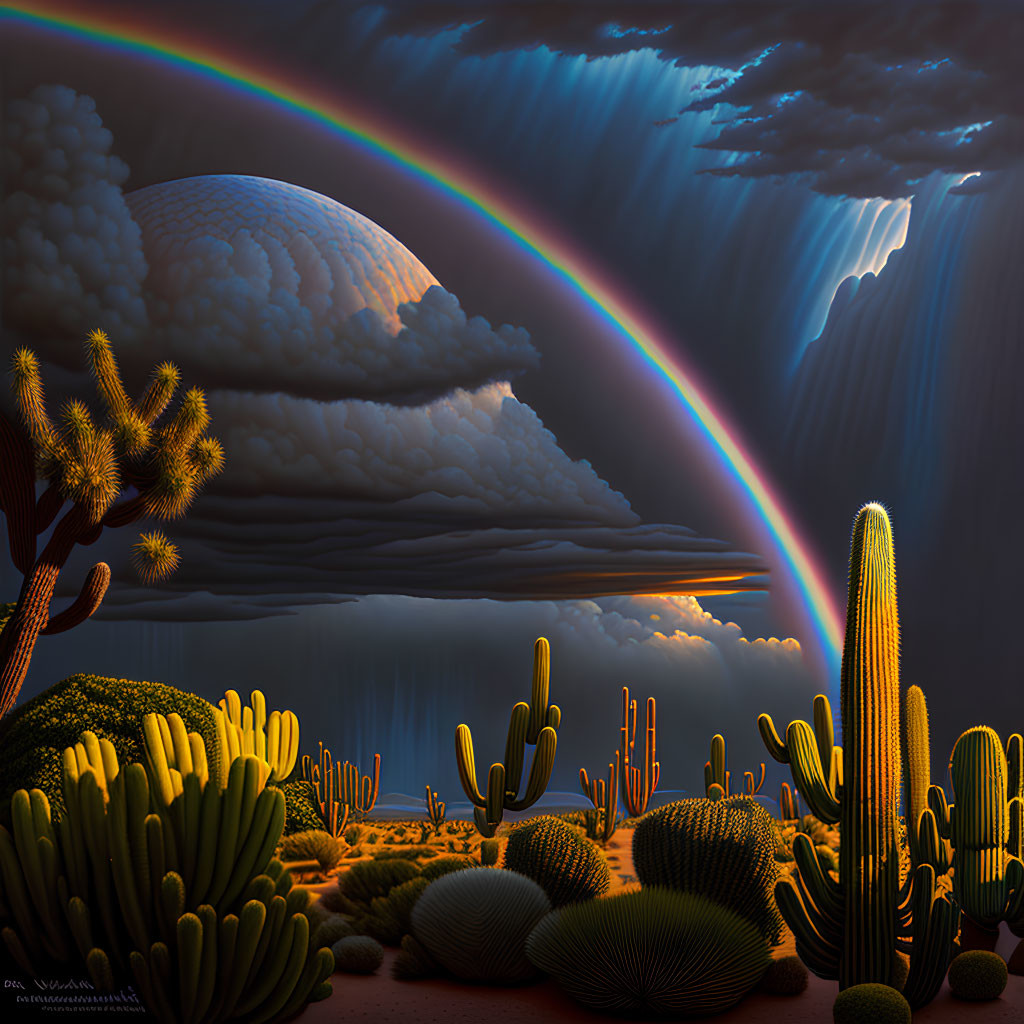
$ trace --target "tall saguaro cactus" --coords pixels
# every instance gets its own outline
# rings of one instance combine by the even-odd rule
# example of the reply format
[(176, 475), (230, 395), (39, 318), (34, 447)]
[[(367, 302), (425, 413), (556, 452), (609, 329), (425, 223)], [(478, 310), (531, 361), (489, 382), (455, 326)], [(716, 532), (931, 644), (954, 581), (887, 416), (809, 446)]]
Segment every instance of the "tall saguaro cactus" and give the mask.
[(634, 754), (637, 719), (637, 700), (630, 700), (628, 687), (624, 686), (622, 692), (622, 725), (620, 731), (620, 747), (616, 753), (618, 774), (620, 779), (623, 802), (630, 816), (638, 817), (645, 813), (651, 795), (656, 791), (660, 776), (660, 763), (656, 759), (656, 703), (653, 697), (648, 697), (646, 709), (645, 755), (642, 769), (634, 765)]
[[(15, 610), (0, 635), (0, 717), (11, 710), (24, 681), (37, 637), (66, 631), (88, 619), (101, 604), (111, 577), (108, 564), (99, 561), (88, 573), (78, 597), (61, 613), (50, 615), (50, 603), (61, 571), (76, 546), (93, 544), (104, 528), (124, 526), (144, 518), (175, 518), (184, 514), (205, 481), (223, 468), (224, 456), (219, 441), (204, 434), (210, 422), (203, 391), (195, 387), (186, 392), (174, 417), (160, 427), (157, 422), (172, 400), (180, 379), (179, 370), (169, 362), (158, 365), (142, 398), (136, 404), (126, 394), (108, 337), (101, 330), (89, 333), (85, 349), (104, 410), (104, 422), (97, 424), (82, 401), (65, 401), (59, 426), (48, 416), (38, 359), (25, 347), (15, 352), (9, 372), (21, 426), (0, 413), (0, 507), (6, 516), (12, 562), (24, 578)], [(178, 550), (161, 532), (144, 533), (133, 547), (133, 559), (144, 581), (150, 582), (172, 573), (179, 561)], [(37, 557), (37, 538), (56, 522), (52, 534)], [(37, 501), (34, 488), (38, 476), (48, 485)], [(137, 493), (119, 501), (123, 491), (130, 486)]]
[[(523, 810), (533, 805), (544, 792), (550, 780), (557, 744), (557, 730), (561, 716), (560, 707), (549, 703), (550, 665), (550, 646), (542, 636), (535, 641), (531, 703), (519, 702), (513, 708), (507, 734), (504, 762), (497, 762), (491, 765), (486, 786), (486, 793), (482, 793), (477, 783), (472, 735), (468, 724), (458, 724), (455, 736), (456, 760), (464, 792), (474, 806), (474, 819), (481, 834), (487, 837), (493, 836), (502, 819), (504, 810)], [(524, 793), (519, 796), (527, 744), (536, 746)]]
[(880, 505), (865, 505), (856, 516), (852, 538), (846, 632), (841, 674), (841, 701), (844, 742), (841, 774), (837, 767), (830, 710), (824, 696), (815, 699), (815, 728), (800, 720), (790, 724), (783, 743), (768, 715), (759, 717), (760, 732), (773, 758), (792, 767), (794, 779), (815, 815), (827, 822), (840, 822), (841, 834), (838, 884), (829, 876), (807, 836), (796, 835), (793, 852), (799, 868), (796, 882), (783, 880), (775, 887), (778, 907), (794, 932), (800, 957), (819, 976), (839, 979), (841, 989), (865, 982), (889, 983), (897, 948), (912, 955), (905, 993), (912, 1006), (920, 1006), (934, 998), (944, 976), (956, 927), (953, 905), (946, 894), (937, 892), (933, 864), (919, 863), (906, 887), (901, 886), (897, 815), (900, 787), (899, 640), (892, 538), (888, 515)]

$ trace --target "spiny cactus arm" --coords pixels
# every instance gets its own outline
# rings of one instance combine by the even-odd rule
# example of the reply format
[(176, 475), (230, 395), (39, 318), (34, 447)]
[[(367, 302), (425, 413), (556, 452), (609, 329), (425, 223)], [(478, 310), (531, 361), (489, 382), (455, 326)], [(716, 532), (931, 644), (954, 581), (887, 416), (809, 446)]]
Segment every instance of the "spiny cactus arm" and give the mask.
[(786, 746), (776, 730), (772, 717), (765, 713), (759, 716), (758, 723), (759, 732), (771, 757), (779, 763), (784, 764), (790, 764), (789, 753)]
[(711, 785), (717, 784), (723, 788), (724, 793), (728, 796), (728, 789), (726, 775), (727, 752), (725, 738), (720, 734), (715, 734), (711, 740), (710, 749), (710, 757), (705, 766), (705, 786), (707, 791)]
[(12, 561), (21, 575), (28, 575), (35, 559), (38, 509), (35, 499), (35, 471), (32, 448), (28, 438), (0, 411), (0, 508), (7, 519), (8, 541)]
[(937, 785), (930, 785), (928, 792), (928, 806), (932, 811), (935, 818), (938, 831), (941, 837), (948, 840), (950, 836), (950, 812), (951, 808), (947, 801), (944, 789)]
[(910, 949), (910, 969), (903, 991), (913, 1010), (932, 1001), (938, 992), (945, 977), (958, 927), (958, 914), (955, 906), (946, 893), (937, 894), (934, 869), (928, 864), (921, 864), (915, 869), (912, 893), (913, 937)]
[(766, 766), (765, 762), (761, 762), (759, 780), (755, 783), (755, 778), (753, 773), (748, 771), (744, 771), (744, 792), (751, 796), (759, 794), (764, 784), (766, 772)]
[(473, 808), (475, 826), (480, 835), (485, 838), (493, 838), (496, 832), (499, 822), (489, 822), (485, 811), (478, 806)]
[(457, 726), (455, 737), (455, 748), (457, 765), (461, 784), (466, 796), (475, 807), (482, 808), (486, 807), (487, 803), (477, 784), (472, 736), (469, 726), (464, 723)]
[(557, 732), (552, 728), (546, 726), (539, 734), (523, 799), (513, 800), (506, 799), (504, 805), (506, 809), (516, 811), (525, 809), (533, 805), (543, 794), (549, 782), (554, 763), (557, 745)]
[(834, 726), (832, 710), (827, 696), (823, 694), (817, 694), (813, 701), (813, 727), (821, 765), (830, 766), (833, 762), (834, 736)]
[(790, 764), (794, 782), (799, 792), (804, 795), (812, 813), (823, 822), (831, 824), (839, 821), (840, 803), (830, 785), (820, 758), (820, 749), (815, 734), (810, 725), (802, 720), (793, 721), (787, 730), (785, 745), (779, 740), (769, 716), (763, 714), (759, 720), (763, 739), (770, 729), (766, 745), (774, 757), (776, 741), (786, 756), (782, 763)]
[(506, 794), (505, 768), (503, 764), (496, 762), (489, 768), (486, 798), (484, 810), (488, 824), (496, 825), (502, 820)]
[(1004, 919), (1014, 928), (1018, 928), (1024, 921), (1024, 862), (1019, 857), (1011, 856), (1007, 862), (1006, 869), (1007, 901), (1004, 913)]
[(915, 836), (916, 864), (930, 864), (938, 876), (945, 875), (949, 870), (951, 859), (951, 848), (948, 840), (943, 839), (939, 832), (935, 815), (931, 808), (926, 807), (920, 814), (915, 829), (908, 828), (908, 833)]
[(797, 832), (794, 837), (793, 846), (793, 855), (798, 868), (800, 880), (814, 904), (829, 921), (834, 923), (841, 935), (843, 908), (843, 894), (838, 882), (823, 867), (812, 840), (807, 834)]
[(783, 918), (794, 934), (798, 954), (806, 966), (817, 976), (827, 980), (837, 980), (839, 975), (840, 951), (839, 947), (825, 939), (815, 927), (796, 885), (789, 879), (779, 879), (774, 890), (776, 903)]
[(505, 770), (505, 784), (512, 800), (517, 798), (521, 783), (529, 725), (532, 713), (530, 705), (520, 702), (513, 707), (507, 733), (504, 762)]
[(101, 604), (110, 581), (111, 575), (110, 567), (107, 563), (99, 562), (90, 569), (79, 595), (71, 605), (62, 612), (49, 618), (45, 627), (40, 631), (40, 635), (54, 635), (75, 627), (90, 617)]
[(173, 363), (164, 362), (154, 368), (150, 381), (137, 406), (138, 416), (145, 425), (151, 426), (167, 408), (180, 382), (180, 372)]
[(526, 734), (526, 743), (535, 744), (541, 729), (547, 726), (550, 676), (550, 647), (546, 638), (541, 637), (535, 640), (531, 700), (529, 708), (529, 722)]
[(1024, 798), (1024, 739), (1018, 732), (1008, 738), (1006, 746), (1006, 757), (1008, 769), (1008, 781), (1007, 788), (1010, 799), (1017, 798)]

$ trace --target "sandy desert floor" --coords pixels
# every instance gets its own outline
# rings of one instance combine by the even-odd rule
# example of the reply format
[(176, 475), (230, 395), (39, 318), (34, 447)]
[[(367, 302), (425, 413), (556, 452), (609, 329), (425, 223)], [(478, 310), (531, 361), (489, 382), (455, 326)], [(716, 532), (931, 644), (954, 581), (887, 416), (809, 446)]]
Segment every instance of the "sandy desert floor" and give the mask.
[[(334, 991), (331, 997), (308, 1007), (298, 1019), (303, 1024), (325, 1024), (342, 1021), (348, 1024), (474, 1024), (496, 1018), (504, 1024), (545, 1024), (549, 1021), (583, 1024), (615, 1019), (595, 1014), (569, 999), (551, 979), (517, 989), (470, 985), (439, 979), (411, 982), (393, 980), (389, 970), (398, 950), (386, 949), (384, 963), (373, 976), (359, 976), (335, 973), (332, 978)], [(822, 1024), (832, 1020), (832, 1006), (838, 990), (837, 984), (810, 976), (807, 991), (795, 997), (770, 996), (754, 992), (730, 1011), (712, 1018), (724, 1024)], [(964, 1021), (991, 1024), (1024, 1024), (1024, 977), (1011, 976), (1003, 996), (994, 1002), (970, 1003), (954, 998), (945, 985), (934, 1001), (914, 1014), (914, 1024), (959, 1024)], [(611, 894), (638, 887), (632, 875), (631, 830), (621, 830), (608, 842), (607, 853), (613, 879)], [(794, 953), (793, 937), (787, 932), (783, 943), (772, 951), (777, 958)], [(996, 949), (1008, 957), (1017, 940), (1006, 931)], [(333, 881), (315, 888), (324, 889), (334, 885)]]

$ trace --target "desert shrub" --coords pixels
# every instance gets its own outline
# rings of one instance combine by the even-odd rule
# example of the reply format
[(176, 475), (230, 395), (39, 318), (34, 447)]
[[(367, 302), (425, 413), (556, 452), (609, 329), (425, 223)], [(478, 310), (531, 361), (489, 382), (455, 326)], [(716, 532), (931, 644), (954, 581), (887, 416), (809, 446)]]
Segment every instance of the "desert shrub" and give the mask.
[(331, 947), (339, 940), (355, 934), (355, 929), (347, 918), (338, 913), (329, 913), (324, 920), (319, 923), (314, 931), (310, 942), (311, 948), (317, 949), (325, 947)]
[(492, 866), (497, 864), (499, 856), (499, 844), (497, 838), (487, 838), (482, 840), (480, 847), (480, 864), (486, 866)]
[(890, 986), (902, 992), (909, 977), (910, 959), (908, 955), (900, 950), (896, 950), (894, 954), (891, 973), (889, 982)]
[(308, 831), (323, 831), (324, 823), (317, 810), (314, 800), (314, 790), (310, 783), (300, 779), (296, 779), (278, 786), (285, 797), (286, 805), (286, 819), (283, 832), (285, 836)]
[(890, 986), (876, 983), (863, 983), (840, 991), (833, 1005), (834, 1024), (911, 1024), (912, 1016), (911, 1008), (905, 997), (898, 991)]
[(633, 837), (633, 864), (641, 885), (656, 885), (704, 895), (755, 923), (769, 944), (779, 942), (783, 924), (773, 896), (778, 874), (774, 857), (776, 847), (774, 821), (769, 812), (749, 796), (735, 796), (713, 801), (701, 798), (682, 799), (647, 813), (638, 822)]
[(20, 705), (0, 721), (0, 817), (9, 825), (10, 798), (16, 790), (38, 788), (46, 794), (54, 820), (62, 816), (64, 808), (62, 789), (64, 748), (76, 745), (82, 732), (88, 730), (112, 743), (121, 765), (146, 761), (142, 740), (144, 715), (179, 713), (188, 730), (202, 735), (211, 771), (219, 774), (220, 750), (213, 705), (199, 696), (161, 683), (132, 681), (76, 673)]
[(364, 830), (362, 825), (357, 824), (349, 824), (344, 832), (344, 840), (351, 846), (355, 846), (359, 844)]
[(367, 913), (374, 898), (387, 896), (391, 889), (419, 875), (418, 866), (404, 859), (383, 859), (358, 862), (338, 877), (338, 889), (339, 897), (335, 902), (344, 912), (359, 915)]
[(308, 830), (284, 836), (278, 848), (278, 854), (282, 859), (290, 861), (303, 861), (316, 860), (323, 871), (328, 871), (338, 865), (343, 851), (341, 843), (328, 832), (321, 830)]
[(402, 937), (400, 950), (392, 964), (392, 976), (397, 980), (421, 980), (426, 978), (435, 977), (441, 972), (439, 966), (411, 933)]
[(759, 981), (769, 960), (768, 946), (754, 925), (737, 914), (701, 896), (660, 887), (649, 888), (565, 907), (541, 921), (529, 938), (526, 949), (529, 959), (541, 970), (554, 976), (570, 996), (592, 1010), (620, 1015), (668, 1018), (711, 1015), (732, 1007)]
[(533, 928), (551, 909), (550, 901), (542, 888), (534, 881), (511, 871), (475, 867), (448, 874), (432, 882), (419, 898), (412, 912), (412, 933), (432, 959), (459, 979), (498, 985), (514, 985), (531, 979), (537, 972), (525, 955), (526, 940)]
[(761, 979), (760, 989), (768, 994), (783, 996), (795, 996), (805, 991), (808, 984), (808, 970), (799, 957), (794, 955), (780, 958), (770, 962)]
[(1008, 983), (1008, 971), (1006, 962), (995, 952), (984, 950), (971, 950), (959, 954), (951, 961), (948, 972), (950, 991), (961, 1000), (980, 1001), (998, 999)]
[(339, 940), (331, 947), (335, 957), (336, 968), (341, 971), (354, 974), (370, 974), (377, 970), (383, 961), (384, 951), (380, 943), (371, 937), (363, 935), (354, 935)]
[(430, 883), (428, 879), (422, 876), (417, 876), (391, 889), (387, 896), (374, 898), (367, 913), (357, 920), (357, 931), (372, 937), (385, 945), (398, 946), (404, 936), (411, 931), (410, 919), (412, 910), (418, 898)]
[(428, 846), (411, 846), (406, 848), (394, 849), (383, 849), (374, 851), (372, 855), (375, 860), (401, 859), (413, 861), (420, 859), (433, 857), (437, 851)]
[(474, 861), (468, 857), (458, 856), (442, 856), (423, 865), (421, 869), (422, 877), (430, 881), (456, 870), (460, 870), (475, 866)]
[(564, 822), (553, 816), (540, 816), (518, 825), (509, 836), (504, 855), (504, 867), (533, 879), (544, 889), (555, 908), (572, 903), (595, 898), (607, 891), (610, 885), (610, 874), (607, 862), (597, 847)]

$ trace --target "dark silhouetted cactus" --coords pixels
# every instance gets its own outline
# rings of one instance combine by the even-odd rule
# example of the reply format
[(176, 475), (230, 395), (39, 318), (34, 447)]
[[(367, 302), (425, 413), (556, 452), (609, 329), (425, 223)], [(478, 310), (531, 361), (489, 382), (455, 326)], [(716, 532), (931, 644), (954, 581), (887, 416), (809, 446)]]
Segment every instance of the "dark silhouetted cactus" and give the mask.
[[(481, 792), (477, 782), (472, 734), (467, 724), (458, 725), (455, 736), (456, 759), (463, 791), (474, 806), (474, 818), (478, 831), (487, 838), (493, 837), (505, 810), (519, 811), (529, 808), (542, 796), (549, 783), (557, 746), (557, 730), (562, 715), (558, 706), (549, 704), (550, 652), (548, 641), (542, 637), (535, 641), (531, 701), (517, 703), (513, 708), (507, 735), (504, 761), (491, 764), (485, 794)], [(519, 796), (527, 744), (536, 745), (525, 791)]]
[(551, 911), (551, 904), (543, 889), (534, 881), (512, 871), (480, 867), (451, 873), (431, 883), (418, 900), (412, 912), (412, 934), (433, 960), (458, 979), (497, 985), (515, 985), (532, 979), (538, 973), (525, 954), (526, 940), (539, 921)]
[(827, 874), (808, 836), (797, 834), (792, 848), (799, 869), (795, 880), (782, 879), (775, 888), (778, 907), (796, 936), (797, 952), (812, 971), (824, 978), (838, 978), (842, 990), (863, 983), (889, 983), (897, 943), (911, 954), (911, 968), (905, 991), (912, 1006), (930, 1002), (942, 983), (956, 929), (954, 907), (946, 894), (937, 892), (935, 870), (930, 863), (920, 863), (903, 887), (900, 882), (900, 840), (897, 818), (900, 784), (899, 636), (891, 526), (882, 506), (869, 503), (858, 512), (853, 528), (841, 698), (844, 746), (839, 771), (829, 705), (824, 696), (815, 697), (815, 725), (794, 720), (781, 741), (769, 716), (760, 716), (759, 729), (773, 758), (790, 766), (797, 786), (816, 817), (826, 823), (840, 822), (842, 836), (838, 884)]
[(761, 978), (759, 990), (771, 995), (786, 996), (799, 995), (808, 988), (808, 970), (798, 956), (785, 956), (771, 961)]
[(321, 741), (318, 762), (314, 764), (309, 754), (301, 758), (300, 779), (312, 787), (313, 804), (324, 828), (336, 837), (343, 836), (350, 814), (361, 820), (365, 818), (374, 805), (379, 791), (380, 767), (380, 754), (375, 754), (372, 775), (361, 775), (357, 766), (348, 762), (334, 762), (331, 752)]
[(445, 820), (446, 805), (444, 801), (439, 800), (437, 792), (432, 790), (428, 784), (426, 787), (426, 805), (428, 818), (435, 831), (439, 831), (441, 826)]
[(635, 826), (632, 850), (634, 869), (642, 886), (663, 886), (686, 892), (700, 893), (743, 916), (758, 928), (770, 944), (779, 941), (782, 923), (772, 894), (777, 880), (775, 827), (773, 817), (751, 797), (735, 796), (713, 801), (702, 798), (691, 798), (671, 803), (648, 813)]
[(572, 827), (555, 817), (541, 816), (520, 824), (510, 834), (505, 847), (504, 867), (533, 879), (544, 889), (555, 908), (594, 898), (606, 892), (610, 886), (610, 873), (606, 859), (593, 844), (579, 835)]
[(673, 1019), (716, 1014), (733, 1006), (757, 983), (769, 961), (768, 947), (756, 928), (742, 917), (699, 895), (654, 887), (563, 908), (543, 919), (528, 938), (527, 955), (540, 970), (552, 975), (570, 996), (590, 1009), (619, 1016)]

